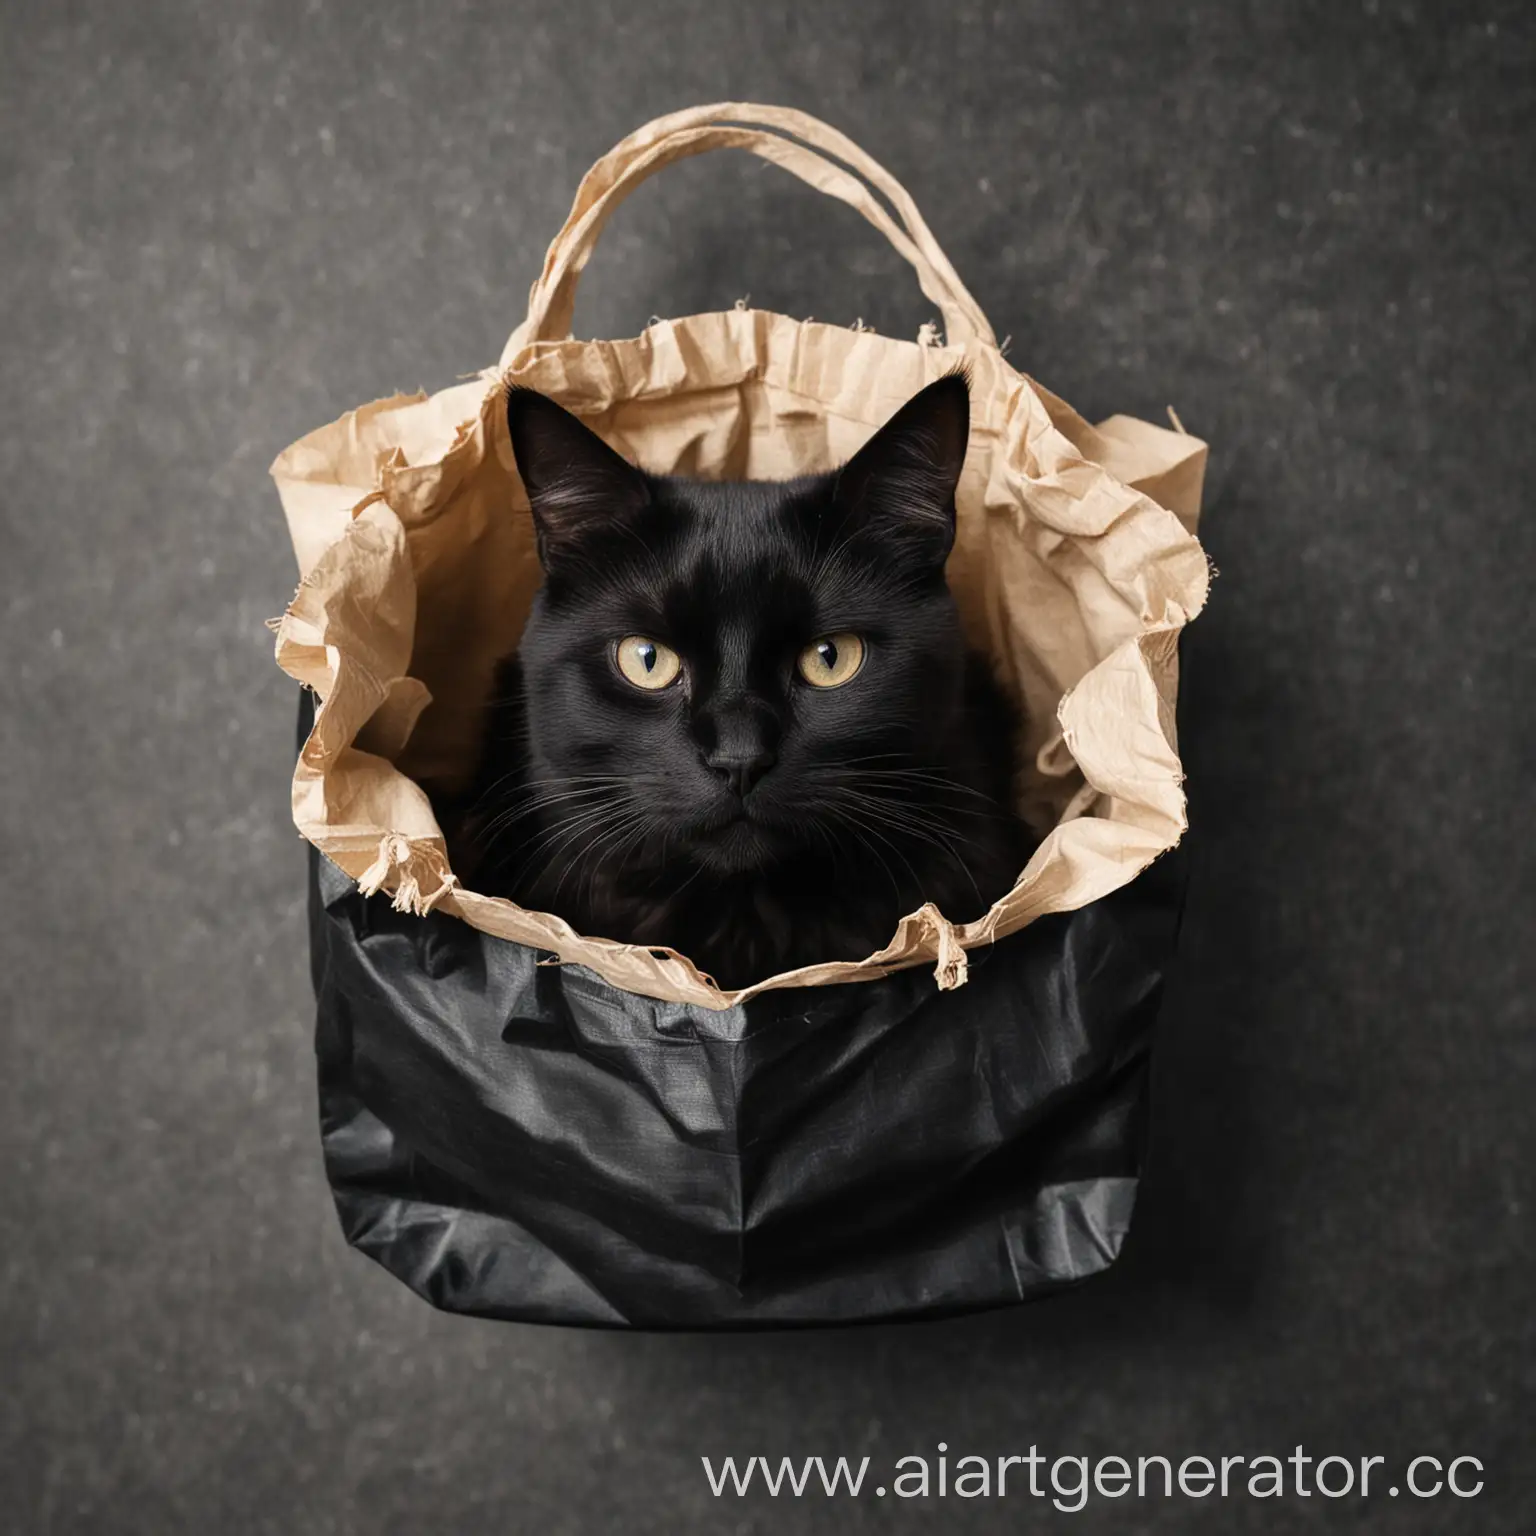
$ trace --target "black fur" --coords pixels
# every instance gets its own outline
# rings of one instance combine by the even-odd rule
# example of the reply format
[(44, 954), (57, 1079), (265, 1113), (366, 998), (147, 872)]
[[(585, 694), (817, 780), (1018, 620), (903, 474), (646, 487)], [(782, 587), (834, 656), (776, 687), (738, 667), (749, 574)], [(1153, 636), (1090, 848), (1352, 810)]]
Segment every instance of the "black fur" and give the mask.
[[(472, 863), (474, 888), (563, 916), (582, 933), (679, 949), (724, 986), (739, 986), (804, 963), (860, 959), (887, 943), (899, 918), (930, 899), (953, 920), (974, 919), (1012, 885), (1029, 845), (1009, 806), (1015, 719), (981, 661), (967, 654), (944, 572), (968, 427), (967, 383), (957, 374), (922, 390), (841, 471), (782, 483), (713, 484), (641, 474), (555, 403), (524, 389), (508, 396), (512, 443), (534, 512), (545, 578), (515, 658), (504, 666), (462, 862)], [(840, 631), (859, 634), (866, 646), (861, 670), (841, 687), (820, 690), (801, 679), (795, 659), (808, 644)], [(676, 683), (654, 692), (629, 683), (615, 664), (616, 643), (635, 634), (669, 645), (684, 661)]]

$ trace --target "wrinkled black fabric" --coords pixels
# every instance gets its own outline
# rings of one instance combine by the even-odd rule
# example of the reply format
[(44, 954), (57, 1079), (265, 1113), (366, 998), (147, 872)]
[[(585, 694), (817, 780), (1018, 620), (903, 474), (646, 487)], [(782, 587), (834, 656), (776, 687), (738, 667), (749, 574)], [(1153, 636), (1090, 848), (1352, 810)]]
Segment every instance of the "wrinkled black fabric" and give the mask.
[(1049, 917), (972, 956), (968, 985), (940, 993), (927, 966), (871, 982), (771, 992), (723, 1013), (643, 998), (442, 914), (400, 915), (310, 850), (310, 921), (324, 1158), (347, 1240), (436, 1305), (451, 1311), (544, 1322), (677, 1328), (835, 1323), (961, 1311), (1029, 1298), (1086, 1278), (1113, 1262), (1128, 1226), (1137, 1183), (1149, 1033), (1175, 944), (1182, 893), (1182, 855), (1165, 857), (1124, 890), (1077, 912)]

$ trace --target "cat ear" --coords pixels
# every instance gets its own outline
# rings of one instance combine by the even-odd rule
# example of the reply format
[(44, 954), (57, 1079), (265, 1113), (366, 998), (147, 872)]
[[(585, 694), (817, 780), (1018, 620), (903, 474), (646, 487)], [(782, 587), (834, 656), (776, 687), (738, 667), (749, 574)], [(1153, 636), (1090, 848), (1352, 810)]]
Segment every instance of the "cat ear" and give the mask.
[(967, 376), (957, 371), (923, 388), (880, 428), (838, 473), (834, 494), (846, 517), (854, 519), (870, 535), (897, 554), (941, 566), (953, 545), (955, 526), (954, 494), (964, 464), (969, 431), (969, 397)]
[(534, 519), (540, 560), (546, 571), (575, 555), (583, 543), (611, 528), (614, 522), (633, 515), (647, 504), (650, 495), (644, 476), (572, 414), (544, 395), (527, 388), (512, 387), (507, 398), (508, 426), (517, 467), (528, 495)]

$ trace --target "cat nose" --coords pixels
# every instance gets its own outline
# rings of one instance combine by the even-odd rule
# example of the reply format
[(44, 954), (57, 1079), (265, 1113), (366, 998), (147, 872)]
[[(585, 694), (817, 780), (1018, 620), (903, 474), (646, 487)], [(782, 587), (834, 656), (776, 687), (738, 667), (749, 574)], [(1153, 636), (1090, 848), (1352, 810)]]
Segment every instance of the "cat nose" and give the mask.
[(705, 759), (707, 765), (722, 777), (737, 796), (744, 798), (756, 784), (776, 763), (776, 754), (769, 749), (763, 748), (749, 753), (724, 753), (717, 751), (709, 754)]

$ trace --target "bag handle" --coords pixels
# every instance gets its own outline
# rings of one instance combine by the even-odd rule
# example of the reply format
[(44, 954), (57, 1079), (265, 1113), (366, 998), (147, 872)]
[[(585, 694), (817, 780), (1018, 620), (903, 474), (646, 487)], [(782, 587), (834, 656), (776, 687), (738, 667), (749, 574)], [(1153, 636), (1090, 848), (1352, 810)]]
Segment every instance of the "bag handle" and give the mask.
[[(626, 138), (592, 167), (579, 186), (570, 214), (548, 250), (543, 270), (530, 290), (528, 316), (509, 338), (500, 363), (503, 368), (529, 343), (563, 338), (570, 333), (577, 283), (609, 215), (638, 185), (672, 162), (721, 148), (741, 148), (782, 167), (817, 189), (848, 204), (885, 235), (896, 250), (914, 267), (923, 292), (942, 312), (947, 339), (958, 344), (973, 340), (996, 346), (995, 335), (978, 304), (964, 286), (903, 185), (848, 138), (816, 118), (796, 110), (756, 104), (724, 103), (685, 110), (654, 120)], [(870, 190), (881, 192), (897, 213), (899, 224)]]

